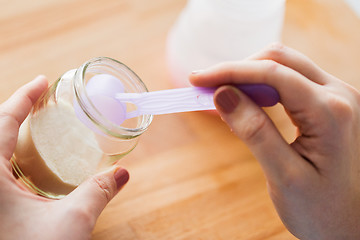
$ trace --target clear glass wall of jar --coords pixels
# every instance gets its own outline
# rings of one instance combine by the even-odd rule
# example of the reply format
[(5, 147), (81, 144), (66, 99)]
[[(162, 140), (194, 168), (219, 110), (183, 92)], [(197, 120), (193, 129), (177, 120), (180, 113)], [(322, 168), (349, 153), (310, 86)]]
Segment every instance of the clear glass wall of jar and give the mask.
[[(77, 69), (70, 70), (61, 76), (36, 103), (31, 112), (20, 128), (18, 141), (15, 152), (11, 161), (15, 174), (32, 190), (36, 193), (51, 198), (60, 198), (66, 195), (87, 178), (92, 175), (109, 168), (124, 156), (134, 149), (140, 136), (148, 127), (152, 121), (153, 115), (144, 115), (123, 121), (122, 116), (125, 107), (113, 97), (117, 91), (138, 93), (148, 91), (145, 85), (133, 71), (123, 64), (113, 59), (103, 57), (99, 57), (85, 63)], [(97, 82), (93, 88), (88, 88), (89, 84), (97, 77)], [(131, 111), (134, 106), (126, 105), (124, 111)]]

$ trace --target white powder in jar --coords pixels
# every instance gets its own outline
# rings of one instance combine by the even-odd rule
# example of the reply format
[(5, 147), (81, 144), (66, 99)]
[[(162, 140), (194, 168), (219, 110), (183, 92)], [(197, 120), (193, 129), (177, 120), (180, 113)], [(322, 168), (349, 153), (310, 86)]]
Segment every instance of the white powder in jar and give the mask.
[(38, 111), (30, 120), (30, 130), (33, 142), (39, 154), (49, 169), (65, 183), (76, 186), (95, 173), (102, 158), (103, 153), (99, 147), (93, 132), (78, 120), (72, 106), (68, 103), (63, 101), (59, 101), (56, 103), (50, 103), (44, 108)]

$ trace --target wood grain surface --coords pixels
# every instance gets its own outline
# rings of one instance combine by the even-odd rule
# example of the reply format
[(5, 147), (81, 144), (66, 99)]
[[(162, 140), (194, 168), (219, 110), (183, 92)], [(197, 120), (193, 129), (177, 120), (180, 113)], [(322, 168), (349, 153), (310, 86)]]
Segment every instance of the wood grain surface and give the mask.
[[(221, 239), (272, 240), (295, 239), (282, 224), (267, 193), (266, 182), (259, 165), (245, 145), (233, 135), (218, 116), (198, 112), (159, 116), (155, 118), (149, 130), (143, 135), (137, 148), (121, 162), (131, 173), (130, 182), (107, 207), (99, 219), (93, 233), (93, 240), (107, 239), (111, 240), (186, 239), (216, 240)], [(34, 1), (14, 0), (10, 1), (0, 0), (0, 102), (8, 98), (12, 92), (39, 74), (45, 74), (51, 82), (67, 70), (76, 68), (89, 59), (98, 56), (108, 56), (124, 62), (138, 74), (152, 91), (171, 87), (165, 60), (165, 43), (168, 32), (186, 2), (185, 0), (103, 0), (42, 0)], [(283, 35), (284, 43), (305, 53), (324, 69), (360, 89), (360, 20), (342, 0), (288, 0)], [(295, 131), (280, 106), (267, 110), (288, 142), (293, 140)]]

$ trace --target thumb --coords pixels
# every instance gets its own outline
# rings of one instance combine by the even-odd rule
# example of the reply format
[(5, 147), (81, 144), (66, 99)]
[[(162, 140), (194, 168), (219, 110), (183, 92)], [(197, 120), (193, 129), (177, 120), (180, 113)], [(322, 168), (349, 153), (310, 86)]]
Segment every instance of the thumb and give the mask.
[(96, 218), (98, 217), (105, 207), (110, 201), (120, 190), (129, 180), (129, 174), (127, 170), (119, 166), (117, 166), (107, 171), (103, 172), (91, 177), (80, 185), (72, 192), (68, 196), (68, 200), (70, 201), (79, 208), (83, 208), (90, 214)]
[(214, 98), (215, 104), (222, 118), (237, 136), (245, 142), (259, 162), (268, 180), (268, 181), (280, 183), (284, 181), (288, 172), (293, 172), (289, 169), (299, 165), (300, 161), (294, 151), (283, 138), (270, 119), (265, 112), (243, 93), (237, 89), (231, 86), (221, 86), (215, 93)]

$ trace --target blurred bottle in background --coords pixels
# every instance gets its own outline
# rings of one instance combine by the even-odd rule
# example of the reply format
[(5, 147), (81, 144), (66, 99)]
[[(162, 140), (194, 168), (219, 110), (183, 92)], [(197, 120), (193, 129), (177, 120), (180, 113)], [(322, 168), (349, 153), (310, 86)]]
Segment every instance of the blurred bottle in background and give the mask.
[(167, 59), (172, 81), (176, 87), (181, 87), (190, 86), (188, 79), (189, 74), (194, 70), (199, 70), (223, 61), (240, 60), (263, 48), (272, 42), (280, 41), (283, 23), (285, 7), (285, 0), (188, 0), (187, 4), (169, 33), (167, 43)]
[(360, 1), (358, 0), (345, 0), (350, 7), (356, 14), (360, 19)]

